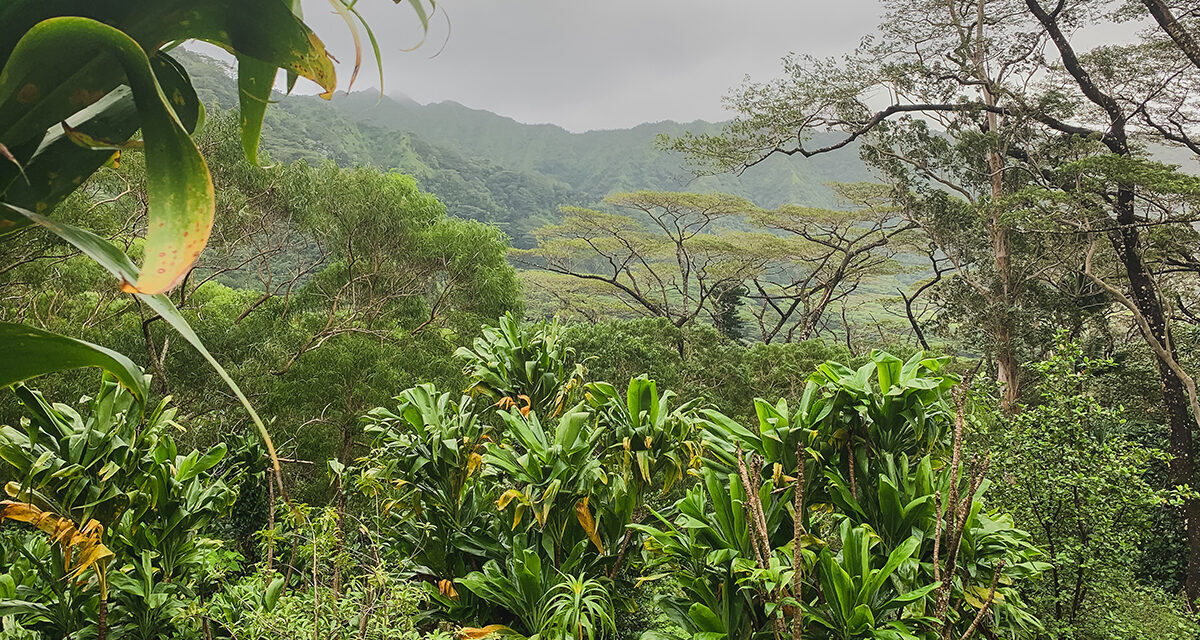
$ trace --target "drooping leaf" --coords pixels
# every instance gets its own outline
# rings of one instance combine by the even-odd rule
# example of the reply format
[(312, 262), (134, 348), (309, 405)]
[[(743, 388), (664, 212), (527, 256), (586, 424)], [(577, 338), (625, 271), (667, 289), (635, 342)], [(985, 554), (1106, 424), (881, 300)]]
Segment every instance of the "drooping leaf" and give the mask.
[[(46, 208), (53, 208), (99, 168), (114, 157), (113, 151), (84, 149), (72, 142), (61, 129), (50, 133), (42, 146), (27, 163), (25, 169), (27, 179), (16, 180), (4, 192), (4, 199), (11, 204), (27, 209), (37, 209), (39, 202)], [(98, 139), (111, 140), (128, 140), (138, 129), (137, 109), (130, 91), (127, 87), (121, 87), (108, 94), (105, 98), (81, 111), (69, 120), (75, 130)], [(0, 207), (0, 234), (14, 231), (30, 224), (28, 218)]]
[(247, 160), (254, 164), (259, 164), (258, 151), (264, 117), (278, 71), (278, 67), (271, 63), (261, 61), (241, 54), (238, 59), (237, 79), (240, 114), (239, 118), (242, 148)]
[[(84, 253), (119, 279), (126, 282), (136, 280), (138, 269), (126, 255), (110, 243), (90, 232), (5, 203), (0, 203), (0, 209), (6, 208), (25, 217), (54, 233)], [(217, 373), (238, 399), (249, 415), (267, 449), (274, 471), (281, 474), (279, 462), (272, 440), (263, 422), (240, 388), (215, 358), (210, 353), (171, 300), (163, 294), (154, 295), (139, 293), (135, 296), (158, 314), (177, 332), (194, 347)]]
[(95, 520), (89, 520), (81, 527), (66, 517), (40, 509), (32, 504), (10, 500), (0, 501), (0, 521), (8, 519), (29, 524), (41, 530), (50, 536), (52, 542), (60, 545), (69, 558), (68, 576), (72, 578), (77, 577), (90, 568), (100, 573), (105, 562), (115, 554), (102, 543), (103, 526)]
[[(215, 209), (215, 197), (207, 166), (159, 85), (144, 50), (130, 37), (116, 28), (87, 18), (59, 17), (39, 22), (19, 40), (0, 75), (0, 107), (14, 99), (20, 104), (22, 95), (39, 96), (43, 88), (52, 93), (45, 100), (58, 101), (55, 93), (68, 90), (51, 74), (61, 72), (62, 58), (79, 67), (98, 55), (108, 54), (116, 59), (132, 92), (145, 142), (146, 174), (149, 209), (143, 268), (138, 280), (122, 282), (125, 291), (154, 294), (169, 290), (190, 270), (207, 242)], [(22, 117), (0, 135), (24, 136), (21, 127), (28, 126)], [(34, 211), (45, 211), (48, 203), (35, 203)], [(91, 103), (80, 97), (80, 109)], [(56, 59), (55, 64), (45, 65), (45, 59)]]
[(603, 544), (597, 532), (597, 524), (591, 512), (589, 505), (590, 497), (585, 496), (578, 501), (575, 506), (575, 511), (579, 522), (590, 540), (595, 546), (600, 554), (604, 553)]
[(84, 367), (100, 367), (114, 374), (121, 383), (131, 390), (139, 402), (145, 403), (147, 391), (144, 377), (136, 365), (124, 355), (98, 345), (24, 325), (7, 323), (0, 323), (0, 344), (4, 345), (4, 356), (0, 361), (0, 386), (5, 386), (51, 372)]
[(280, 596), (283, 587), (286, 580), (282, 577), (278, 577), (269, 584), (263, 594), (263, 599), (264, 611), (269, 612), (273, 610)]
[(494, 634), (501, 634), (512, 631), (509, 627), (499, 624), (492, 624), (482, 627), (468, 627), (460, 629), (457, 635), (464, 640), (480, 640)]

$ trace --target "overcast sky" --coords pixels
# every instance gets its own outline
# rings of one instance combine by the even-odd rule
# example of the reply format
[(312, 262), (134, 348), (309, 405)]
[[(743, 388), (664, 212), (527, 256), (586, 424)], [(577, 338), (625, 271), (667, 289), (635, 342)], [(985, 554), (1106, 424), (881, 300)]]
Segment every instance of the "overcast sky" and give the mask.
[[(874, 0), (490, 0), (440, 0), (426, 43), (415, 51), (403, 51), (421, 40), (420, 24), (410, 7), (387, 0), (362, 0), (358, 4), (381, 42), (387, 93), (401, 93), (423, 103), (451, 100), (529, 123), (554, 123), (574, 131), (623, 127), (660, 120), (728, 119), (720, 100), (747, 75), (762, 81), (779, 74), (780, 58), (793, 51), (829, 56), (850, 51), (875, 26), (879, 7)], [(340, 61), (339, 84), (345, 88), (354, 56), (348, 30), (325, 0), (305, 1), (306, 18)], [(354, 89), (378, 86), (378, 74), (368, 51)]]

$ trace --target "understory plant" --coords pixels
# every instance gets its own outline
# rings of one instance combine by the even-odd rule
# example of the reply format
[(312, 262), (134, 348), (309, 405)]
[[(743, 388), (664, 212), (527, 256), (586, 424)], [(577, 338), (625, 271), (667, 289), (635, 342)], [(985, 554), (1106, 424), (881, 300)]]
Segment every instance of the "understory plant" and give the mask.
[[(152, 638), (190, 628), (193, 623), (180, 617), (184, 602), (196, 596), (198, 584), (206, 579), (207, 558), (219, 544), (200, 535), (211, 522), (227, 512), (236, 496), (229, 483), (247, 470), (232, 465), (217, 476), (211, 473), (226, 453), (225, 445), (181, 455), (170, 432), (179, 427), (168, 398), (149, 408), (106, 373), (95, 397), (84, 398), (80, 409), (46, 400), (36, 391), (19, 385), (14, 389), (29, 415), (18, 425), (0, 427), (0, 452), (7, 481), (0, 519), (14, 520), (40, 529), (49, 545), (16, 538), (12, 546), (34, 572), (21, 568), (21, 561), (6, 565), (15, 588), (0, 605), (9, 613), (22, 613), (23, 626), (52, 635), (92, 627), (102, 639), (109, 629), (122, 637)], [(5, 555), (16, 561), (10, 549)]]
[[(1026, 584), (1023, 591), (1052, 634), (1081, 638), (1185, 637), (1184, 629), (1195, 629), (1196, 622), (1179, 613), (1187, 608), (1178, 602), (1168, 606), (1170, 598), (1156, 597), (1135, 575), (1141, 551), (1154, 539), (1153, 523), (1178, 507), (1188, 488), (1163, 486), (1164, 480), (1155, 481), (1151, 469), (1165, 467), (1167, 452), (1133, 440), (1123, 408), (1103, 406), (1096, 397), (1107, 373), (1118, 366), (1111, 360), (1086, 356), (1081, 346), (1062, 335), (1050, 357), (1034, 366), (1037, 396), (1021, 412), (980, 434), (993, 452), (995, 472), (1000, 479), (994, 491), (1012, 509), (1019, 525), (1029, 530), (1050, 566), (1039, 582)], [(1146, 603), (1141, 606), (1126, 606), (1126, 601)]]
[(466, 638), (498, 633), (582, 640), (624, 634), (621, 611), (632, 611), (637, 599), (614, 596), (632, 589), (655, 589), (660, 623), (639, 630), (646, 637), (746, 640), (759, 637), (927, 639), (985, 636), (1031, 637), (1040, 630), (1020, 587), (1047, 567), (1026, 533), (1015, 527), (1011, 516), (986, 506), (988, 460), (963, 454), (963, 433), (972, 417), (967, 383), (945, 370), (949, 359), (917, 355), (905, 362), (880, 351), (858, 370), (831, 361), (816, 368), (797, 402), (756, 400), (757, 425), (747, 427), (700, 400), (676, 406), (674, 395), (643, 375), (630, 381), (623, 394), (605, 381), (578, 383), (579, 370), (564, 366), (552, 324), (521, 328), (510, 321), (460, 352), (474, 381), (460, 401), (424, 386), (401, 393), (397, 410), (374, 410), (366, 420), (387, 454), (362, 460), (361, 483), (386, 513), (434, 607), (433, 617), (461, 627)]

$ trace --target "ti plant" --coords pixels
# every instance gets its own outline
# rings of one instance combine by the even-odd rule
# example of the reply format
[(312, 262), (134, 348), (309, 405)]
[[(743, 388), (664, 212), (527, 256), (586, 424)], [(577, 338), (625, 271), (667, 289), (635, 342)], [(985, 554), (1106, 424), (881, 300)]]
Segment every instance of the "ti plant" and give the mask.
[(961, 461), (963, 427), (966, 420), (966, 383), (940, 371), (946, 361), (915, 356), (906, 363), (877, 351), (871, 363), (857, 370), (826, 362), (811, 376), (797, 411), (790, 413), (786, 403), (755, 402), (760, 425), (753, 431), (715, 411), (705, 411), (706, 454), (703, 490), (696, 488), (674, 506), (675, 519), (659, 514), (657, 525), (638, 527), (651, 537), (646, 549), (651, 565), (683, 568), (672, 575), (686, 598), (673, 602), (668, 596), (665, 609), (693, 637), (741, 639), (759, 635), (853, 639), (965, 639), (978, 634), (1015, 636), (1031, 634), (1038, 626), (1012, 585), (1045, 569), (1025, 533), (1015, 528), (1010, 516), (984, 510), (986, 461)]
[[(576, 405), (545, 426), (536, 412), (524, 414), (517, 408), (499, 412), (508, 436), (505, 442), (489, 444), (484, 462), (500, 471), (507, 482), (516, 485), (500, 495), (496, 505), (502, 512), (512, 506), (511, 528), (516, 530), (523, 525), (534, 526), (543, 535), (542, 543), (553, 559), (555, 566), (560, 566), (563, 552), (590, 541), (601, 555), (606, 552), (590, 502), (592, 495), (609, 482), (608, 475), (593, 452), (602, 433), (592, 427), (589, 413)], [(586, 539), (580, 540), (571, 535), (573, 531), (581, 532)], [(578, 529), (568, 527), (573, 521), (577, 522)]]
[(575, 351), (565, 345), (558, 322), (524, 325), (507, 313), (496, 327), (484, 327), (482, 336), (475, 339), (471, 347), (459, 347), (457, 355), (466, 360), (464, 371), (473, 382), (466, 392), (473, 396), (482, 396), (496, 403), (503, 409), (513, 406), (521, 407), (526, 414), (533, 409), (545, 417), (554, 417), (573, 404), (582, 384), (585, 371), (582, 363), (577, 361)]
[(113, 378), (106, 375), (96, 396), (88, 400), (86, 413), (44, 399), (39, 393), (18, 385), (16, 393), (30, 415), (20, 428), (0, 427), (0, 455), (14, 479), (4, 488), (11, 497), (0, 517), (28, 522), (51, 534), (63, 550), (62, 560), (73, 578), (93, 568), (99, 591), (98, 627), (105, 629), (110, 567), (121, 571), (129, 561), (131, 576), (113, 574), (112, 584), (127, 601), (136, 596), (140, 605), (122, 609), (133, 616), (144, 615), (160, 621), (169, 619), (168, 610), (152, 616), (150, 609), (168, 607), (167, 593), (187, 592), (192, 581), (202, 573), (202, 550), (196, 532), (233, 505), (235, 494), (223, 481), (205, 475), (225, 456), (224, 444), (207, 451), (179, 455), (168, 430), (175, 427), (175, 411), (165, 399), (149, 412)]
[(660, 395), (656, 382), (644, 375), (630, 379), (624, 399), (609, 383), (595, 382), (585, 385), (585, 397), (595, 414), (605, 466), (612, 471), (605, 507), (616, 516), (606, 520), (607, 538), (621, 538), (620, 548), (608, 576), (615, 579), (627, 554), (634, 529), (621, 530), (628, 522), (640, 522), (644, 516), (644, 505), (647, 494), (658, 487), (664, 496), (700, 462), (702, 446), (696, 435), (695, 412), (701, 400), (694, 400), (672, 409), (673, 391), (665, 391)]
[[(750, 532), (753, 516), (746, 507), (749, 501), (745, 488), (737, 475), (726, 475), (707, 467), (699, 471), (701, 482), (693, 486), (673, 507), (673, 519), (654, 511), (655, 525), (630, 525), (647, 536), (644, 555), (647, 571), (658, 571), (642, 578), (642, 582), (671, 579), (678, 588), (678, 594), (668, 593), (657, 598), (658, 605), (671, 620), (693, 638), (723, 638), (729, 640), (750, 640), (766, 622), (761, 591), (750, 577), (760, 567), (757, 541)], [(781, 531), (787, 514), (780, 508), (765, 514), (770, 531)], [(779, 567), (779, 560), (773, 552), (765, 568)]]
[(597, 634), (612, 633), (615, 629), (614, 612), (605, 581), (574, 574), (582, 561), (583, 545), (579, 547), (559, 569), (543, 561), (535, 548), (531, 548), (523, 534), (514, 539), (513, 551), (503, 566), (491, 560), (480, 571), (471, 573), (461, 581), (463, 586), (484, 600), (511, 614), (515, 619), (514, 628), (499, 624), (463, 629), (459, 634), (465, 638), (481, 637), (495, 633), (523, 636), (539, 640), (594, 640)]
[(501, 557), (501, 548), (488, 519), (494, 509), (492, 485), (481, 480), (484, 472), (483, 457), (487, 444), (493, 441), (494, 429), (476, 412), (476, 403), (466, 395), (454, 400), (449, 393), (438, 394), (433, 385), (425, 384), (405, 390), (397, 398), (399, 405), (395, 411), (381, 408), (371, 411), (364, 420), (366, 433), (374, 438), (371, 455), (359, 462), (357, 489), (378, 501), (379, 532), (391, 532), (389, 543), (401, 554), (414, 556), (413, 572), (437, 586), (430, 595), (449, 608), (459, 604), (459, 595), (453, 588), (454, 579), (462, 577), (488, 559)]

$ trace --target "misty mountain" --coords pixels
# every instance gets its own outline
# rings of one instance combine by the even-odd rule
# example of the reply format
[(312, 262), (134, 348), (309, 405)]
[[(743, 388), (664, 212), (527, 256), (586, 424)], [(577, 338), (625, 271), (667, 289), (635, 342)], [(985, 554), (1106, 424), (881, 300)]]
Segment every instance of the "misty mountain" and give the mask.
[[(722, 124), (699, 121), (688, 123), (664, 122), (643, 124), (632, 128), (574, 133), (552, 124), (525, 124), (497, 114), (449, 102), (422, 105), (402, 95), (387, 96), (368, 91), (338, 94), (328, 101), (312, 96), (276, 96), (278, 103), (267, 110), (262, 149), (275, 161), (333, 161), (345, 166), (360, 164), (416, 175), (420, 184), (444, 201), (453, 215), (495, 223), (511, 235), (518, 246), (529, 243), (528, 231), (556, 218), (559, 205), (591, 205), (611, 192), (642, 189), (734, 193), (768, 208), (788, 203), (835, 208), (839, 204), (827, 183), (872, 179), (854, 146), (817, 159), (774, 157), (741, 176), (727, 175), (695, 177), (683, 165), (683, 157), (656, 149), (655, 136), (718, 131)], [(237, 106), (236, 86), (225, 64), (189, 51), (177, 51), (180, 61), (188, 68), (201, 99), (212, 108), (231, 109)]]

